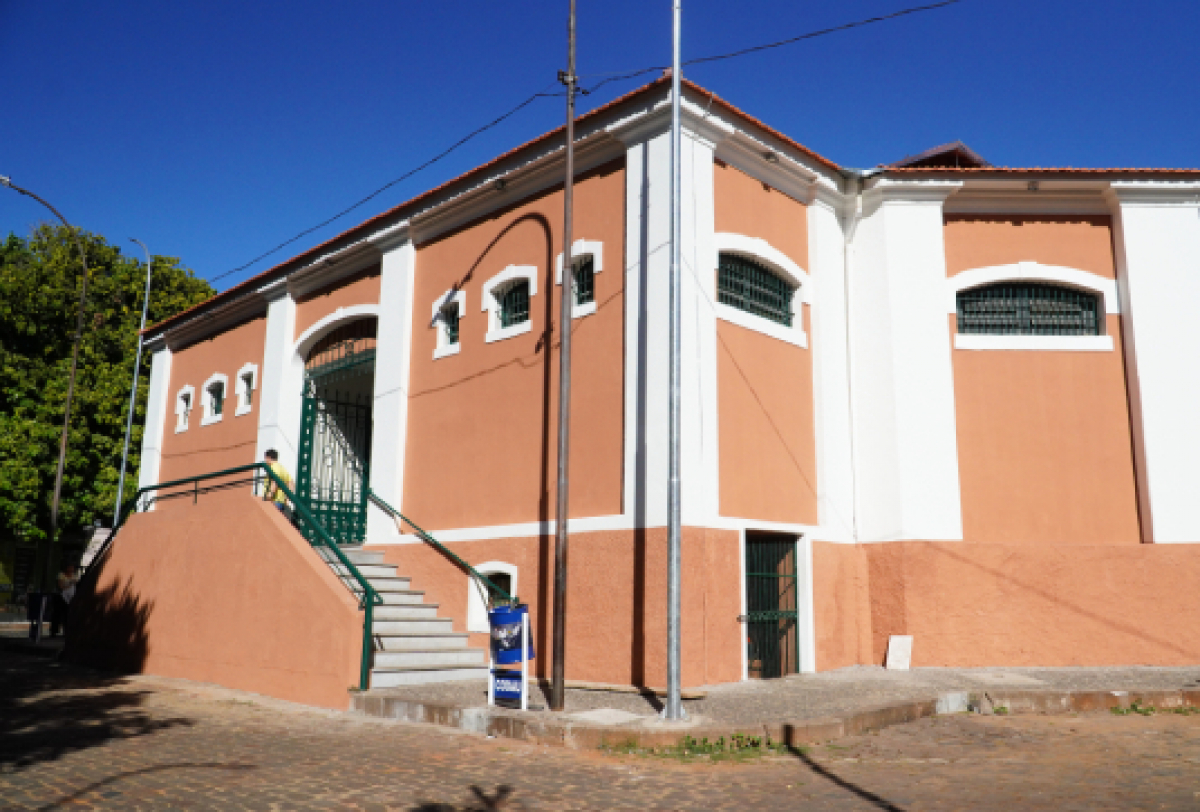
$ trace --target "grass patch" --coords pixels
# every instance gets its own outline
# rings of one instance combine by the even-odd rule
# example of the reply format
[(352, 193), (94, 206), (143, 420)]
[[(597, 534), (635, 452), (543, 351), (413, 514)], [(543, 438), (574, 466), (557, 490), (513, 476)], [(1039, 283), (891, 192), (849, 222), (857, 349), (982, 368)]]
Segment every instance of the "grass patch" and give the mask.
[(1143, 705), (1136, 701), (1132, 701), (1129, 708), (1114, 707), (1109, 710), (1115, 715), (1129, 715), (1134, 714), (1148, 716), (1160, 713), (1183, 715), (1187, 716), (1200, 714), (1200, 708), (1186, 706), (1169, 708), (1160, 708), (1150, 705)]
[(789, 754), (795, 750), (807, 752), (805, 748), (790, 748), (784, 743), (772, 741), (769, 737), (735, 734), (727, 738), (723, 736), (711, 741), (707, 738), (696, 739), (686, 735), (681, 742), (670, 745), (642, 746), (632, 739), (620, 744), (604, 744), (600, 749), (608, 754), (653, 757), (688, 762), (700, 760), (714, 762), (730, 761), (740, 762), (772, 755), (776, 756)]

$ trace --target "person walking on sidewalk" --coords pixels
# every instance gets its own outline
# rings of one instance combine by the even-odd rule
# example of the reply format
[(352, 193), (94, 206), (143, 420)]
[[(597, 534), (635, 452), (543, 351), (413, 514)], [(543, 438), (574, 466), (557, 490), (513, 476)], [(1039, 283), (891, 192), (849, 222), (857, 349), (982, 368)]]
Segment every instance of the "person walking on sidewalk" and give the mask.
[(70, 604), (74, 596), (79, 578), (76, 565), (69, 563), (57, 577), (58, 592), (54, 595), (52, 608), (50, 636), (57, 637), (59, 633), (66, 625), (68, 619)]

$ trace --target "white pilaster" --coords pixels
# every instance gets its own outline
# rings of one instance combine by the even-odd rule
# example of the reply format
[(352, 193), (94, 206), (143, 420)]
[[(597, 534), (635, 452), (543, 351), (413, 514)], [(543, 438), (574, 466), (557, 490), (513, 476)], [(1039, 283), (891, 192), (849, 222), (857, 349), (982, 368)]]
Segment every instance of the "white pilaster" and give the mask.
[(816, 444), (819, 540), (845, 542), (854, 541), (854, 475), (850, 407), (850, 393), (846, 288), (846, 263), (845, 236), (836, 193), (828, 191), (816, 196), (807, 209), (810, 265), (810, 275), (813, 280), (811, 315), (815, 433)]
[(864, 216), (855, 236), (850, 320), (854, 361), (852, 376), (860, 541), (915, 539), (952, 540), (962, 539), (951, 343), (944, 297), (946, 274), (942, 203), (959, 187), (958, 183), (889, 181), (878, 179), (864, 195)]
[(160, 473), (163, 437), (170, 405), (170, 394), (169, 390), (172, 362), (172, 352), (164, 346), (153, 351), (144, 426), (141, 449), (138, 482), (139, 488), (149, 487), (161, 481)]
[(268, 299), (267, 323), (263, 365), (256, 454), (256, 461), (260, 460), (267, 449), (277, 449), (281, 464), (294, 475), (297, 459), (301, 395), (299, 382), (295, 380), (293, 350), (296, 310), (295, 302), (284, 285), (279, 285), (268, 292), (264, 292)]
[(1143, 539), (1159, 543), (1200, 542), (1200, 511), (1195, 510), (1200, 487), (1200, 425), (1196, 407), (1200, 400), (1200, 334), (1196, 326), (1195, 303), (1200, 300), (1200, 183), (1114, 182), (1108, 196), (1112, 207), (1120, 300)]
[[(373, 491), (398, 510), (402, 510), (411, 352), (414, 313), (415, 249), (410, 241), (385, 249), (381, 263), (381, 288), (376, 351), (370, 484)], [(382, 541), (398, 534), (393, 521), (379, 509), (368, 507), (368, 542)]]

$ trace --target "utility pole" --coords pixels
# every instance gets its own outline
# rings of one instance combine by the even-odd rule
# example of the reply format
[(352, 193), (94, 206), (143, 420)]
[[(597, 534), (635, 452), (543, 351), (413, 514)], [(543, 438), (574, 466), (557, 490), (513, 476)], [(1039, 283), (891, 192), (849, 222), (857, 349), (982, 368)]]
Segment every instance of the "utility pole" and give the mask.
[[(37, 195), (12, 183), (9, 177), (0, 175), (0, 185), (6, 186), (23, 195), (30, 197), (43, 205), (61, 220), (74, 239), (80, 257), (83, 270), (76, 324), (59, 452), (51, 509), (51, 522), (49, 546), (44, 564), (41, 590), (43, 608), (46, 600), (45, 594), (49, 581), (51, 563), (58, 532), (58, 517), (68, 441), (68, 436), (77, 366), (78, 353), (82, 335), (88, 285), (88, 272), (84, 248), (76, 231), (54, 207)], [(35, 641), (40, 640), (43, 610), (39, 612), (34, 632)]]
[(671, 166), (670, 269), (669, 374), (668, 593), (667, 632), (668, 636), (667, 677), (667, 700), (664, 710), (666, 720), (681, 720), (684, 716), (681, 700), (681, 642), (680, 635), (681, 547), (681, 511), (680, 456), (681, 405), (681, 141), (681, 0), (673, 0), (673, 43), (670, 144)]
[(552, 711), (563, 711), (565, 696), (565, 641), (569, 516), (569, 438), (571, 363), (570, 357), (572, 312), (574, 303), (574, 267), (572, 258), (575, 95), (577, 88), (576, 63), (576, 1), (570, 0), (568, 27), (568, 69), (559, 73), (559, 79), (566, 88), (567, 109), (565, 131), (565, 167), (562, 283), (560, 317), (560, 358), (558, 404), (558, 435), (553, 629), (553, 648), (550, 705)]
[(152, 260), (146, 244), (134, 238), (130, 240), (141, 246), (146, 255), (147, 264), (145, 290), (131, 390), (117, 493), (112, 528), (114, 532), (120, 523), (123, 493), (131, 431), (136, 402), (137, 390), (143, 346), (143, 332), (146, 324), (151, 285), (152, 269)]

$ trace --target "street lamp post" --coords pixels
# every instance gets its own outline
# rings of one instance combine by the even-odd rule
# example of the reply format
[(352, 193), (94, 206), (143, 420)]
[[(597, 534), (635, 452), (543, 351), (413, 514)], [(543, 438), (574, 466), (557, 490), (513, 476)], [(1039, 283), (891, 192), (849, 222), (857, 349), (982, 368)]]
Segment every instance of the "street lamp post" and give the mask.
[(54, 207), (36, 194), (14, 184), (9, 177), (0, 175), (0, 184), (39, 202), (60, 219), (74, 239), (81, 259), (83, 270), (80, 296), (68, 383), (68, 388), (61, 435), (58, 460), (51, 509), (51, 523), (49, 545), (43, 570), (41, 603), (33, 631), (34, 641), (40, 641), (51, 561), (58, 531), (58, 517), (68, 441), (68, 434), (76, 375), (79, 348), (82, 335), (88, 283), (88, 272), (84, 248), (76, 231)]
[(115, 531), (120, 522), (123, 493), (131, 431), (134, 414), (143, 345), (143, 332), (145, 328), (150, 294), (152, 273), (152, 262), (150, 252), (145, 244), (134, 237), (130, 240), (141, 246), (146, 255), (147, 270), (142, 313), (138, 336), (138, 342), (126, 425), (112, 529)]

